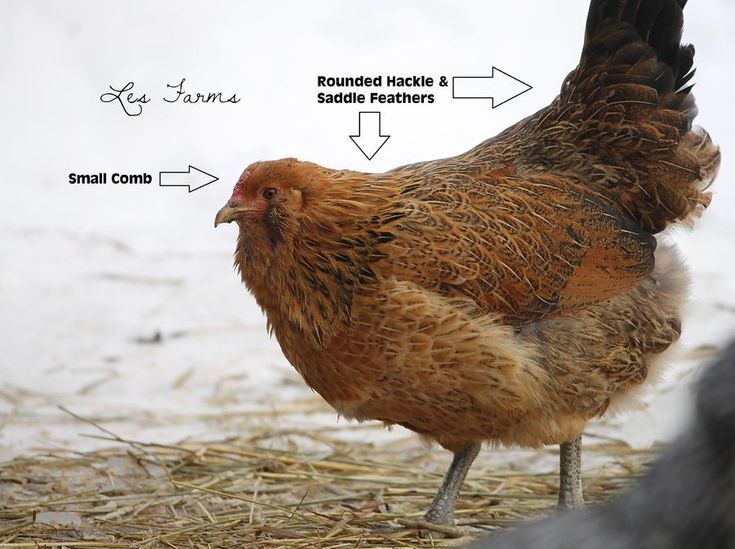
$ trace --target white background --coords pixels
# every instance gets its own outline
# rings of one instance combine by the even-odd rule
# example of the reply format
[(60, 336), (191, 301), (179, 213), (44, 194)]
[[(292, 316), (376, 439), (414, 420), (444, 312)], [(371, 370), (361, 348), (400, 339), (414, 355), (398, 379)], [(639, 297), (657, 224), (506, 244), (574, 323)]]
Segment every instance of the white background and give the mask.
[[(255, 160), (294, 156), (332, 167), (380, 171), (405, 163), (457, 154), (549, 103), (579, 56), (588, 0), (511, 2), (484, 0), (202, 2), (4, 1), (0, 2), (0, 358), (0, 458), (47, 447), (86, 447), (104, 443), (77, 435), (95, 430), (72, 420), (57, 405), (94, 418), (121, 435), (163, 442), (247, 433), (259, 421), (337, 424), (328, 411), (280, 420), (237, 415), (252, 408), (288, 409), (285, 403), (312, 398), (265, 331), (263, 317), (230, 268), (236, 227), (212, 228), (213, 218), (243, 167)], [(663, 386), (642, 410), (589, 428), (641, 445), (672, 436), (687, 405), (690, 373), (735, 330), (735, 287), (733, 250), (735, 190), (729, 152), (735, 149), (732, 109), (735, 5), (728, 0), (692, 0), (686, 10), (685, 39), (696, 44), (698, 120), (722, 146), (724, 159), (712, 206), (694, 232), (673, 234), (689, 261), (694, 280), (691, 311), (685, 322), (681, 356)], [(530, 83), (535, 89), (493, 111), (485, 101), (452, 101), (448, 90), (438, 90), (435, 105), (383, 106), (383, 131), (393, 137), (369, 163), (347, 137), (357, 131), (357, 106), (316, 105), (316, 75), (426, 74), (432, 77), (488, 73), (492, 64)], [(67, 173), (123, 172), (134, 173), (184, 169), (190, 162), (222, 180), (191, 195), (180, 189), (71, 186)], [(183, 76), (189, 91), (235, 93), (243, 100), (237, 105), (171, 105), (161, 102), (167, 84), (177, 84)], [(152, 99), (138, 118), (126, 117), (118, 105), (100, 103), (99, 95), (131, 80)], [(164, 337), (159, 345), (136, 342), (158, 332)]]

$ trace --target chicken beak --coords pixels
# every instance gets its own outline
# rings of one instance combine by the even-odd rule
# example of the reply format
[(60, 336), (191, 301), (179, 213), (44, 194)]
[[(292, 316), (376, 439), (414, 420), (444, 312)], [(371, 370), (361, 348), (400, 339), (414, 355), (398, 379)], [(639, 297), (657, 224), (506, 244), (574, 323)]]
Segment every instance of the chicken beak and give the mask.
[(231, 222), (236, 219), (240, 212), (237, 208), (230, 207), (229, 205), (226, 205), (218, 211), (215, 218), (214, 223), (215, 228), (222, 223), (227, 223)]

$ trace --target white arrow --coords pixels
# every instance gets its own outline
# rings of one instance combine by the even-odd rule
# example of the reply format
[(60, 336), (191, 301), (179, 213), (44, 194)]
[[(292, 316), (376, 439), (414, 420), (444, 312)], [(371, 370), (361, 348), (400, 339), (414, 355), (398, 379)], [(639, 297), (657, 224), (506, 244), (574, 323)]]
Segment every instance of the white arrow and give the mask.
[(505, 72), (493, 66), (490, 76), (453, 76), (452, 83), (453, 99), (491, 99), (493, 109), (517, 97), (530, 90), (532, 86)]
[(190, 193), (210, 184), (218, 180), (218, 178), (193, 166), (189, 165), (187, 171), (163, 171), (159, 172), (159, 186), (164, 187), (186, 187)]
[(381, 134), (381, 112), (370, 112), (360, 111), (359, 118), (358, 134), (348, 136), (360, 150), (368, 160), (372, 159), (387, 141), (390, 137)]

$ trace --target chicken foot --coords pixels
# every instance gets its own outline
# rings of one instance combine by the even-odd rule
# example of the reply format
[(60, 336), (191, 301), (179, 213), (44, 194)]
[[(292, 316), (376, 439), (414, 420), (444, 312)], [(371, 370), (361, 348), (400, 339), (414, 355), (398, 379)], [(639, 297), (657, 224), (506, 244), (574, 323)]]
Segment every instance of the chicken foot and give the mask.
[(560, 482), (558, 502), (558, 509), (563, 510), (577, 508), (584, 505), (582, 486), (581, 461), (581, 446), (582, 438), (580, 434), (576, 439), (560, 444)]

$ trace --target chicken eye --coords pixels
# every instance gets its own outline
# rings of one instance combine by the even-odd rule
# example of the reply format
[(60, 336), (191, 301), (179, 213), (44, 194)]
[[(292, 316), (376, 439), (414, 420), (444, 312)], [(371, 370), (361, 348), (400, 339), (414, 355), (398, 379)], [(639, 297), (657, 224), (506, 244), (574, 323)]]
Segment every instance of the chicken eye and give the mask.
[(267, 200), (273, 199), (278, 193), (277, 189), (270, 187), (266, 188), (262, 191), (262, 196)]

